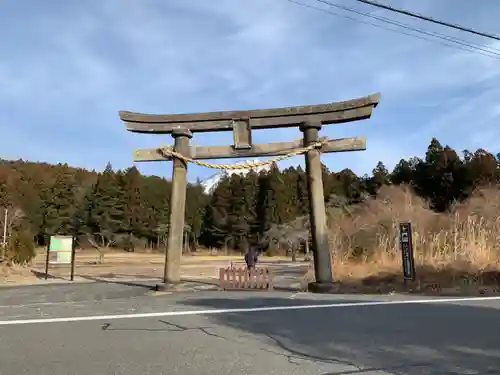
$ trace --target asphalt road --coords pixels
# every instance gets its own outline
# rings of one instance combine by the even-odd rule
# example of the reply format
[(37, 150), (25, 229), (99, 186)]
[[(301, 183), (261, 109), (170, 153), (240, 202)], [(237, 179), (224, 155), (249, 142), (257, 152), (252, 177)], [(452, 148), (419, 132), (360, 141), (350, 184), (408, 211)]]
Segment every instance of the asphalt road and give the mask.
[[(302, 374), (425, 375), (500, 374), (500, 299), (433, 302), (404, 296), (325, 296), (272, 292), (256, 292), (238, 293), (214, 292), (152, 295), (145, 287), (101, 284), (97, 286), (61, 286), (0, 289), (0, 375), (34, 375), (169, 374), (197, 375), (206, 374)], [(96, 301), (92, 298), (98, 291), (102, 298)]]

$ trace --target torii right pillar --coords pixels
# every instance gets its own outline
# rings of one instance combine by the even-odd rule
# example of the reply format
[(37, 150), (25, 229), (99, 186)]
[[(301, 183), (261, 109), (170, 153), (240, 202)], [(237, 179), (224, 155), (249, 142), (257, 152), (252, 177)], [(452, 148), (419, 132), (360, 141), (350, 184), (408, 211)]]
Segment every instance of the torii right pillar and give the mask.
[[(312, 247), (314, 258), (315, 281), (308, 284), (308, 290), (312, 292), (321, 293), (331, 292), (336, 287), (333, 281), (332, 264), (332, 259), (329, 246), (327, 222), (322, 175), (321, 154), (319, 149), (311, 149), (305, 155), (307, 180), (309, 203), (310, 224), (312, 239)], [(304, 145), (305, 146), (318, 142), (321, 126), (321, 122), (305, 122), (301, 124), (300, 129), (303, 133)]]

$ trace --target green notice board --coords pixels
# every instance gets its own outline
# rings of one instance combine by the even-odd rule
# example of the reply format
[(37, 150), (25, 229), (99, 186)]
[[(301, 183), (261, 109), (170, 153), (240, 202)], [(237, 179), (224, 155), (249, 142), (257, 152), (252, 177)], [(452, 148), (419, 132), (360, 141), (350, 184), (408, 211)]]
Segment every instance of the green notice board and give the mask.
[(49, 255), (49, 264), (71, 264), (72, 253), (73, 249), (73, 236), (50, 236)]

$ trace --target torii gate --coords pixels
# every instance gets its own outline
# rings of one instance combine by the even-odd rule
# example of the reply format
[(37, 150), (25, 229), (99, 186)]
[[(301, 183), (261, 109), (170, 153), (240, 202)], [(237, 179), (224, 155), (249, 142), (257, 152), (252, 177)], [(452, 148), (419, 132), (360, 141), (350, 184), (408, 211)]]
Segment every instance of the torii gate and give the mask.
[[(152, 134), (171, 134), (174, 139), (174, 147), (139, 150), (134, 150), (134, 162), (143, 162), (173, 160), (170, 224), (166, 253), (163, 287), (180, 282), (180, 265), (182, 253), (187, 181), (187, 162), (203, 163), (199, 160), (231, 158), (248, 158), (278, 156), (280, 159), (301, 153), (305, 154), (310, 210), (312, 249), (314, 255), (315, 281), (308, 286), (311, 291), (327, 291), (331, 289), (333, 282), (323, 187), (320, 153), (356, 151), (366, 150), (366, 141), (364, 137), (327, 140), (319, 137), (318, 133), (323, 125), (356, 121), (370, 118), (373, 110), (379, 103), (380, 93), (347, 101), (316, 105), (255, 110), (215, 112), (188, 114), (154, 115), (120, 111), (119, 115), (129, 132)], [(252, 144), (252, 130), (271, 129), (285, 127), (299, 127), (303, 134), (303, 139), (298, 141), (261, 144)], [(191, 146), (190, 141), (194, 132), (233, 131), (234, 146)]]

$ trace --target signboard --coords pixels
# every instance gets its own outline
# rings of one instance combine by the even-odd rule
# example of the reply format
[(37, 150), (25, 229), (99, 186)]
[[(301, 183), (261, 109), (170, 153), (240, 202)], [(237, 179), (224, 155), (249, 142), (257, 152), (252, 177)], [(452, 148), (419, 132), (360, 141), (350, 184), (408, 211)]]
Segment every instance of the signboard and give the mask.
[(413, 250), (412, 233), (411, 223), (400, 223), (400, 242), (402, 254), (402, 258), (403, 274), (405, 281), (408, 280), (415, 281), (416, 276), (414, 256)]
[(72, 255), (73, 251), (73, 236), (51, 236), (49, 242), (49, 264), (71, 264)]
[(45, 268), (45, 279), (48, 279), (48, 274), (49, 264), (61, 265), (62, 264), (71, 264), (71, 274), (70, 279), (72, 282), (74, 278), (75, 256), (75, 238), (72, 236), (63, 236), (53, 235), (55, 236), (50, 236), (49, 243), (47, 247), (46, 263)]

